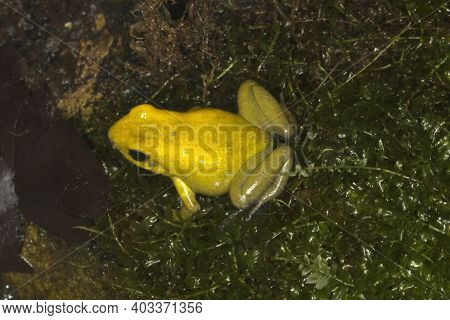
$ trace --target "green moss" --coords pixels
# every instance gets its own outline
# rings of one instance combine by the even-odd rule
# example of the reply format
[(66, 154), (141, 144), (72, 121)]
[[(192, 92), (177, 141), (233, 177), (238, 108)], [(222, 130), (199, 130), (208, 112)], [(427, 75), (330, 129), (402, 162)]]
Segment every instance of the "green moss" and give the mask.
[[(117, 82), (104, 73), (96, 84), (105, 99), (98, 106), (89, 123), (83, 125), (86, 136), (95, 147), (111, 177), (113, 188), (111, 212), (96, 225), (97, 230), (103, 230), (97, 241), (99, 249), (107, 258), (103, 268), (116, 298), (174, 298), (273, 299), (448, 298), (450, 269), (448, 257), (449, 227), (448, 213), (449, 173), (448, 107), (450, 82), (448, 6), (442, 1), (379, 1), (363, 5), (358, 1), (203, 1), (190, 3), (186, 19), (170, 22), (161, 1), (143, 0), (130, 13), (120, 18), (124, 47), (116, 46), (104, 66), (123, 81)], [(137, 170), (112, 149), (106, 137), (107, 128), (132, 106), (149, 100), (164, 108), (183, 110), (192, 105), (208, 105), (234, 111), (237, 89), (242, 80), (255, 78), (277, 96), (281, 95), (300, 123), (299, 139), (291, 143), (299, 157), (297, 174), (290, 179), (285, 193), (262, 209), (248, 222), (242, 214), (230, 219), (236, 211), (226, 197), (199, 197), (204, 210), (189, 223), (181, 224), (170, 218), (179, 205), (177, 194), (166, 177), (138, 175)], [(142, 21), (139, 44), (129, 36), (127, 26)]]
[[(25, 229), (25, 242), (21, 255), (34, 267), (35, 273), (3, 273), (1, 281), (6, 282), (4, 288), (2, 284), (3, 298), (38, 299), (107, 299), (109, 295), (105, 290), (104, 279), (101, 273), (101, 269), (96, 256), (92, 255), (86, 245), (72, 248), (59, 239), (51, 235), (32, 223), (28, 223)], [(10, 288), (7, 284), (12, 284)]]
[[(240, 215), (232, 219), (226, 218), (235, 212), (227, 197), (200, 197), (204, 211), (191, 222), (181, 226), (169, 218), (177, 203), (176, 191), (172, 189), (145, 206), (140, 206), (170, 185), (170, 181), (162, 177), (141, 177), (117, 155), (103, 150), (106, 166), (120, 168), (114, 175), (116, 209), (111, 215), (113, 221), (129, 215), (114, 227), (115, 233), (103, 238), (104, 250), (114, 255), (109, 271), (115, 277), (111, 284), (120, 298), (445, 298), (448, 294), (448, 211), (448, 103), (449, 99), (448, 24), (444, 19), (448, 8), (438, 1), (379, 2), (362, 7), (358, 2), (330, 1), (249, 1), (241, 2), (225, 1), (217, 5), (207, 1), (189, 6), (187, 19), (176, 22), (166, 21), (168, 30), (177, 40), (177, 46), (171, 47), (163, 35), (142, 33), (140, 57), (134, 56), (135, 70), (123, 70), (111, 61), (119, 74), (125, 72), (138, 91), (152, 97), (161, 107), (182, 109), (192, 105), (209, 105), (234, 111), (237, 86), (246, 78), (257, 79), (277, 95), (282, 93), (287, 105), (296, 115), (301, 125), (300, 142), (294, 143), (303, 168), (289, 183), (285, 193), (248, 222)], [(144, 30), (150, 31), (165, 18), (155, 1), (144, 1), (138, 5)], [(139, 94), (119, 85), (122, 95), (109, 100), (109, 108), (123, 114), (132, 106), (145, 100)], [(173, 61), (157, 59), (165, 54), (173, 54)], [(107, 221), (98, 228), (109, 227)], [(160, 47), (171, 51), (158, 51)]]

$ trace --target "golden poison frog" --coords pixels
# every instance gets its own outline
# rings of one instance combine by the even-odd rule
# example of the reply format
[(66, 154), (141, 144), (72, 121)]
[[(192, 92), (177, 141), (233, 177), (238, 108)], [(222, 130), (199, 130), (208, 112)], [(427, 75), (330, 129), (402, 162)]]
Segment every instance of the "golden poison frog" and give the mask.
[(212, 108), (195, 107), (185, 112), (162, 110), (148, 104), (139, 105), (135, 107), (125, 116), (117, 121), (109, 130), (109, 139), (127, 160), (142, 168), (171, 178), (182, 201), (183, 206), (180, 212), (181, 217), (187, 219), (201, 208), (196, 199), (196, 193), (213, 196), (229, 193), (232, 204), (241, 210), (253, 206), (249, 217), (263, 204), (280, 194), (287, 182), (294, 159), (294, 152), (287, 144), (273, 148), (272, 135), (279, 135), (287, 139), (295, 134), (295, 120), (286, 108), (282, 107), (273, 96), (255, 81), (248, 80), (241, 84), (238, 93), (238, 114)]

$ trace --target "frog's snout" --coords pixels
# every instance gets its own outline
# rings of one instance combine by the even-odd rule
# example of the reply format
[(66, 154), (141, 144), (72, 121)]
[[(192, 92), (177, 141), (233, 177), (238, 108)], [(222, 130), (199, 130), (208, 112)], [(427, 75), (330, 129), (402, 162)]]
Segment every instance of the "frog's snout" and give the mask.
[(118, 122), (116, 122), (109, 128), (108, 133), (108, 137), (110, 141), (113, 145), (116, 145), (116, 142), (119, 136), (119, 131), (120, 131), (118, 127)]
[(127, 147), (128, 142), (127, 139), (129, 135), (129, 130), (125, 119), (123, 118), (121, 119), (120, 119), (111, 126), (108, 131), (108, 137), (113, 146), (117, 149), (121, 151), (125, 149), (129, 149)]

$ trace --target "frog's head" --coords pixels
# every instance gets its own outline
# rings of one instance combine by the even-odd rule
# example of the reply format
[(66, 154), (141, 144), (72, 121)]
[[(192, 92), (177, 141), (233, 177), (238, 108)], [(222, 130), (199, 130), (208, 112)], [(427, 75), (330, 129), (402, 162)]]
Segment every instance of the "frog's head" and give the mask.
[(122, 154), (127, 160), (140, 167), (158, 173), (165, 173), (164, 168), (158, 164), (158, 153), (157, 149), (158, 145), (158, 117), (154, 115), (160, 110), (150, 105), (144, 104), (135, 107), (125, 116), (120, 119), (112, 125), (108, 132), (108, 137), (113, 144)]

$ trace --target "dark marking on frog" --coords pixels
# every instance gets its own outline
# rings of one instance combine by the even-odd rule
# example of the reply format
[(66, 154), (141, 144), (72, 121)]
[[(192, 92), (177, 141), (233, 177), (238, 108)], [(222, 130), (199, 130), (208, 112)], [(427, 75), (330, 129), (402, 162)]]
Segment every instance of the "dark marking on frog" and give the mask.
[(137, 150), (129, 150), (129, 154), (132, 159), (139, 162), (149, 161), (149, 156), (142, 152)]

